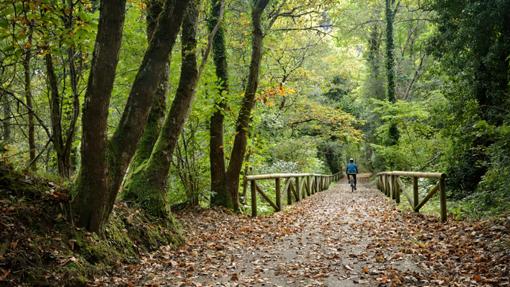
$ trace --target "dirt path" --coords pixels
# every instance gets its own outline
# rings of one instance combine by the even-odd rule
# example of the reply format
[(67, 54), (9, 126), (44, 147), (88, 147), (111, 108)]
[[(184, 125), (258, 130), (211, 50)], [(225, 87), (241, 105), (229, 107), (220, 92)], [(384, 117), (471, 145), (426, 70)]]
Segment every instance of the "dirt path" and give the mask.
[[(188, 212), (178, 215), (185, 226), (188, 242), (176, 251), (167, 247), (145, 257), (140, 264), (124, 266), (116, 275), (96, 279), (96, 285), (108, 285), (219, 286), (510, 286), (508, 275), (509, 250), (504, 248), (504, 244), (508, 244), (508, 225), (499, 225), (499, 230), (488, 230), (484, 224), (472, 225), (458, 222), (445, 225), (438, 223), (437, 218), (399, 212), (393, 203), (376, 190), (361, 185), (356, 193), (351, 193), (345, 181), (333, 186), (327, 191), (308, 198), (286, 210), (273, 216), (254, 219), (208, 210), (197, 213)], [(498, 238), (503, 247), (498, 249), (492, 237)]]

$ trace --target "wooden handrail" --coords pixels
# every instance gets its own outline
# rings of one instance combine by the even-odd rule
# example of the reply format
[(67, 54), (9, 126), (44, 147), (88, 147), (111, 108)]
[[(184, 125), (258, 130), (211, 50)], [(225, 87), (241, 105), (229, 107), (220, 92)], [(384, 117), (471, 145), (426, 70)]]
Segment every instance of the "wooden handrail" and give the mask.
[(438, 179), (447, 176), (443, 173), (431, 172), (421, 172), (401, 171), (391, 171), (387, 172), (381, 172), (376, 175), (394, 175), (408, 177), (428, 178), (436, 178)]
[[(446, 194), (446, 189), (445, 182), (446, 176), (444, 173), (428, 172), (395, 171), (387, 171), (385, 172), (381, 172), (376, 175), (378, 178), (377, 183), (377, 187), (385, 194), (396, 201), (398, 203), (400, 203), (400, 194), (403, 193), (407, 198), (414, 211), (418, 212), (439, 190), (441, 215), (441, 221), (446, 223), (447, 217)], [(419, 200), (419, 192), (418, 179), (420, 178), (438, 179), (438, 183), (430, 190), (422, 201)], [(413, 183), (413, 196), (412, 198), (404, 192), (405, 188), (403, 183), (400, 179), (400, 177), (408, 177), (412, 179)]]
[(287, 178), (304, 177), (309, 176), (324, 177), (335, 176), (333, 175), (324, 175), (320, 174), (304, 173), (295, 173), (297, 174), (289, 173), (279, 173), (277, 174), (270, 174), (254, 175), (250, 175), (246, 176), (247, 181), (248, 180), (261, 180), (266, 179)]
[[(333, 182), (339, 181), (343, 176), (341, 172), (331, 175), (327, 175), (307, 173), (284, 173), (274, 174), (252, 175), (246, 176), (244, 180), (244, 189), (246, 189), (248, 183), (250, 184), (251, 194), (251, 199), (252, 217), (257, 217), (257, 192), (264, 201), (266, 201), (276, 211), (282, 211), (281, 195), (287, 194), (287, 204), (291, 205), (294, 197), (294, 202), (299, 201), (305, 197), (324, 190), (328, 189), (330, 184)], [(275, 185), (276, 201), (274, 202), (265, 194), (260, 185), (256, 184), (258, 180), (271, 180), (275, 180)], [(285, 179), (284, 188), (281, 190), (281, 179)]]

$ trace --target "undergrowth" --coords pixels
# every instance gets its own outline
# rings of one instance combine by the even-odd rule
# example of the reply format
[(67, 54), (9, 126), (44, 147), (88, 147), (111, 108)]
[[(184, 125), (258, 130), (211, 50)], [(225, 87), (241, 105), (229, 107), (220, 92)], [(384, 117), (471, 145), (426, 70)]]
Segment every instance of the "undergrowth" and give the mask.
[(76, 227), (72, 221), (70, 200), (68, 190), (51, 181), (15, 171), (4, 164), (0, 164), (0, 285), (5, 286), (31, 285), (40, 286), (56, 285), (63, 286), (83, 286), (96, 275), (111, 271), (120, 264), (136, 262), (142, 253), (158, 249), (162, 245), (177, 245), (183, 242), (179, 226), (172, 222), (162, 222), (148, 216), (139, 210), (128, 207), (124, 204), (116, 204), (108, 225), (101, 235), (93, 234)]

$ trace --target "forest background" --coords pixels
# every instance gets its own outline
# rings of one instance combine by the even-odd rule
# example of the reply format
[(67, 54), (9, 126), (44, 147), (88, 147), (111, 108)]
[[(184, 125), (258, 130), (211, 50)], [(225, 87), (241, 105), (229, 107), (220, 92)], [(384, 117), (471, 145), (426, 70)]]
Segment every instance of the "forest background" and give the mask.
[[(2, 161), (68, 186), (75, 191), (75, 201), (81, 224), (91, 230), (99, 230), (105, 223), (117, 198), (141, 207), (154, 216), (167, 217), (171, 205), (223, 206), (242, 211), (246, 195), (239, 188), (244, 174), (291, 172), (335, 173), (341, 171), (348, 158), (354, 157), (363, 171), (374, 172), (386, 170), (442, 171), (446, 173), (451, 210), (457, 215), (480, 217), (500, 214), (510, 210), (510, 141), (509, 109), (510, 1), (382, 0), (344, 1), (290, 0), (268, 1), (152, 1), (130, 0), (110, 11), (112, 24), (102, 47), (120, 47), (117, 64), (93, 60), (101, 34), (100, 3), (96, 1), (1, 1), (0, 44), (1, 155)], [(83, 105), (93, 98), (93, 74), (96, 79), (112, 80), (111, 98), (97, 106)], [(94, 150), (87, 133), (104, 120), (103, 148)], [(97, 204), (89, 194), (108, 177), (107, 197)], [(103, 205), (100, 215), (85, 211)], [(95, 72), (95, 64), (113, 67)], [(116, 58), (103, 55), (103, 59), (114, 63)], [(164, 59), (153, 66), (151, 59)], [(163, 48), (154, 39), (167, 43)], [(106, 163), (96, 169), (90, 165)], [(189, 3), (187, 10), (178, 8)]]

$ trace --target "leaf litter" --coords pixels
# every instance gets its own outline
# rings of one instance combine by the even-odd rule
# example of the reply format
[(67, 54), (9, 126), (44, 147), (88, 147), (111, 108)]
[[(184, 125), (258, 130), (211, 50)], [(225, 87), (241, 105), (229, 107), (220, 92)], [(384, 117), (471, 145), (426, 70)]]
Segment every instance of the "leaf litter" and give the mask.
[(162, 247), (157, 251), (144, 255), (139, 263), (123, 266), (114, 273), (96, 278), (92, 285), (145, 286), (510, 286), (510, 218), (474, 222), (449, 220), (446, 224), (440, 223), (438, 218), (398, 210), (393, 202), (376, 190), (363, 185), (354, 193), (350, 192), (346, 183), (340, 183), (326, 191), (305, 199), (281, 212), (265, 217), (251, 218), (216, 209), (186, 211), (176, 214), (184, 226), (186, 241), (180, 248)]

